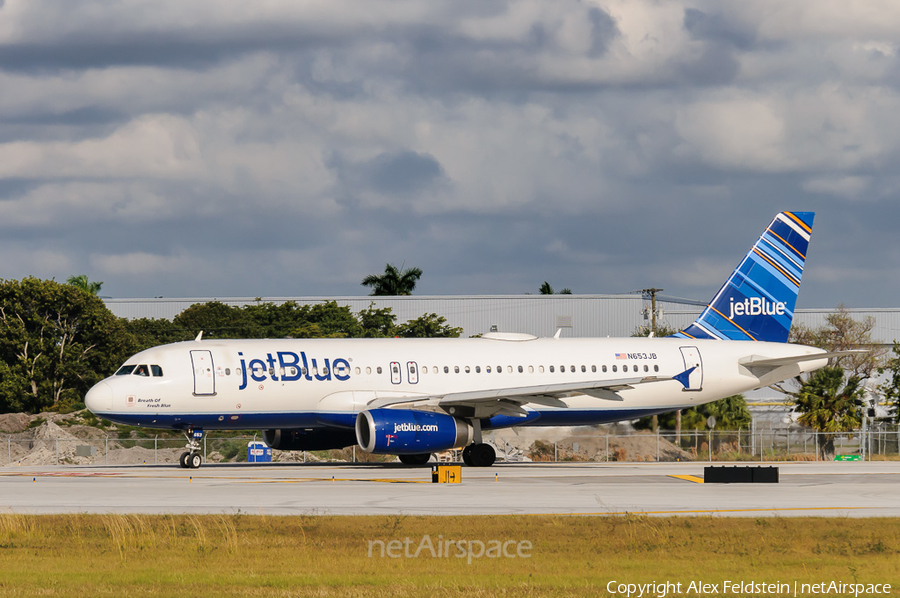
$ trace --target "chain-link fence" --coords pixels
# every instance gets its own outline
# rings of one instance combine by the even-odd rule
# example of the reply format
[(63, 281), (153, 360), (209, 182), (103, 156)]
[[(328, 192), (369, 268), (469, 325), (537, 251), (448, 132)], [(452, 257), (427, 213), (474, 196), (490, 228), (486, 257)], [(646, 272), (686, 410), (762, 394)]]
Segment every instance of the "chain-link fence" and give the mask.
[[(900, 459), (900, 426), (880, 425), (869, 429), (837, 434), (818, 433), (796, 427), (758, 431), (675, 431), (583, 434), (568, 436), (561, 440), (534, 440), (523, 442), (487, 435), (485, 439), (496, 447), (498, 461), (587, 462), (764, 461), (817, 461), (832, 459), (832, 455), (869, 460)], [(6, 439), (5, 465), (134, 465), (177, 464), (185, 448), (185, 439), (167, 437), (78, 439), (66, 438), (20, 439), (9, 435)], [(354, 446), (343, 449), (319, 451), (272, 451), (272, 460), (278, 462), (392, 462), (393, 455), (369, 455)], [(218, 437), (208, 433), (202, 441), (202, 453), (205, 463), (248, 462), (249, 444), (260, 442), (258, 437)], [(461, 451), (445, 451), (434, 455), (439, 461), (461, 461)]]

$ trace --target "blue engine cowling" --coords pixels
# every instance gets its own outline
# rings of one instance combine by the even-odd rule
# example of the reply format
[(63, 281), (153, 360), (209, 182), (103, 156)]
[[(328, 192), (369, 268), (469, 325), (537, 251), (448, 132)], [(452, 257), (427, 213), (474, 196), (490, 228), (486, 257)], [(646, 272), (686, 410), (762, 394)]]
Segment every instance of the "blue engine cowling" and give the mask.
[(423, 454), (465, 446), (472, 442), (473, 430), (469, 423), (445, 414), (412, 410), (374, 409), (358, 413), (356, 423), (356, 435), (359, 446), (366, 452), (380, 454)]

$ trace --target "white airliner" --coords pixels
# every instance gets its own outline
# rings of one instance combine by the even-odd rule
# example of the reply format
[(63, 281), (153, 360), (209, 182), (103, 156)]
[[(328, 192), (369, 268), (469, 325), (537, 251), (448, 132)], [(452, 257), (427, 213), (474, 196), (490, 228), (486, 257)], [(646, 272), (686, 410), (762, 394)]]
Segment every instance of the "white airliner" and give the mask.
[(316, 450), (345, 447), (356, 443), (366, 452), (398, 455), (405, 464), (425, 464), (433, 452), (462, 447), (466, 465), (489, 466), (495, 462), (495, 450), (482, 440), (482, 430), (518, 426), (574, 426), (619, 421), (691, 407), (762, 387), (823, 367), (831, 355), (818, 348), (787, 343), (814, 217), (810, 212), (783, 212), (778, 214), (697, 320), (686, 329), (668, 338), (538, 338), (527, 334), (489, 333), (474, 339), (322, 339), (200, 340), (158, 346), (133, 355), (116, 373), (93, 387), (86, 396), (86, 406), (98, 416), (127, 425), (184, 430), (189, 440), (180, 465), (193, 468), (201, 466), (200, 441), (205, 430), (261, 428), (268, 446), (284, 450)]

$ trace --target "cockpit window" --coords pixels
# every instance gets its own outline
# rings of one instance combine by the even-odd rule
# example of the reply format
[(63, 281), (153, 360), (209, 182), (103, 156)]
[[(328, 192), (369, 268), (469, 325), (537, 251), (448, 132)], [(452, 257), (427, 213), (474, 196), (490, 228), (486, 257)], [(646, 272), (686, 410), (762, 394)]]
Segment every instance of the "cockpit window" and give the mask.
[(162, 368), (158, 365), (151, 365), (150, 368), (151, 368), (151, 372), (154, 377), (161, 377), (163, 376), (163, 372)]
[(134, 365), (124, 365), (114, 374), (118, 376), (128, 375), (132, 373), (136, 366)]
[(147, 365), (138, 365), (132, 375), (145, 376), (151, 376)]

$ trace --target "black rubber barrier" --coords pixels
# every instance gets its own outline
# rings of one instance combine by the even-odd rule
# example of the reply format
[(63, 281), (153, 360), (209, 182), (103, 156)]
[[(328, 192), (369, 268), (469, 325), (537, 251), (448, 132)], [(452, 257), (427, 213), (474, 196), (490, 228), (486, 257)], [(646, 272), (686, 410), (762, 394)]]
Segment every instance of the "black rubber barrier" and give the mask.
[(745, 466), (723, 467), (714, 467), (710, 466), (704, 468), (704, 483), (778, 483), (779, 479), (778, 467)]

